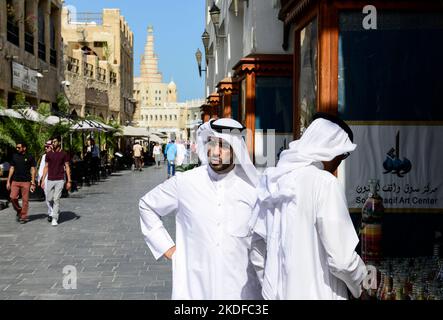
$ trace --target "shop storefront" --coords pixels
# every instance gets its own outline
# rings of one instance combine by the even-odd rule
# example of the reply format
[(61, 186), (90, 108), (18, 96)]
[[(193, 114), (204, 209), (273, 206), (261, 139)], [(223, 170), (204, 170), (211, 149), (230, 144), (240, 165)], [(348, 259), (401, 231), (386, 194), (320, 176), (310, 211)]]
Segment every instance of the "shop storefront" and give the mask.
[(392, 292), (398, 291), (396, 295), (384, 295), (377, 298), (394, 297), (398, 299), (440, 298), (443, 278), (442, 252), (443, 212), (443, 170), (439, 164), (443, 134), (443, 82), (440, 78), (443, 73), (443, 5), (437, 1), (373, 1), (369, 7), (367, 2), (355, 1), (282, 1), (280, 17), (285, 26), (285, 47), (293, 42), (294, 56), (294, 72), (292, 76), (295, 90), (294, 105), (295, 116), (294, 135), (299, 136), (308, 125), (316, 110), (340, 115), (353, 129), (358, 148), (339, 170), (338, 175), (345, 185), (349, 208), (357, 229), (360, 227), (362, 209), (370, 191), (369, 179), (377, 180), (375, 188), (383, 200), (381, 228), (370, 236), (377, 241), (379, 237), (382, 257), (376, 264), (379, 268), (379, 284)]

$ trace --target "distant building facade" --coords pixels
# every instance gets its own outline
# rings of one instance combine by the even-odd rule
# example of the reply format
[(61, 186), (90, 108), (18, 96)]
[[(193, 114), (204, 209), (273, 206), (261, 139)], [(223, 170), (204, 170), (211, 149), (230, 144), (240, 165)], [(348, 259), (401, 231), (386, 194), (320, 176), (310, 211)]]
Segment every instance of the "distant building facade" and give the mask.
[(170, 139), (173, 138), (180, 140), (191, 140), (195, 141), (195, 136), (193, 139), (193, 131), (201, 122), (201, 114), (200, 107), (204, 102), (203, 98), (202, 100), (193, 100), (182, 103), (172, 102), (166, 102), (160, 106), (149, 106), (141, 108), (140, 119), (137, 126), (147, 128), (153, 132), (160, 132), (167, 135)]
[(57, 95), (61, 92), (61, 84), (63, 80), (61, 28), (61, 19), (62, 1), (56, 0), (1, 0), (0, 5), (0, 98), (4, 106), (12, 107), (17, 93), (24, 92), (28, 104), (34, 107), (43, 102), (52, 104), (53, 108), (56, 108)]
[(133, 52), (134, 36), (119, 9), (104, 9), (101, 14), (78, 14), (69, 7), (64, 7), (62, 17), (62, 34), (64, 42), (65, 78), (70, 84), (65, 90), (71, 106), (71, 112), (81, 116), (93, 115), (102, 117), (106, 121), (113, 120), (123, 125), (132, 121), (135, 109), (135, 101), (133, 97)]

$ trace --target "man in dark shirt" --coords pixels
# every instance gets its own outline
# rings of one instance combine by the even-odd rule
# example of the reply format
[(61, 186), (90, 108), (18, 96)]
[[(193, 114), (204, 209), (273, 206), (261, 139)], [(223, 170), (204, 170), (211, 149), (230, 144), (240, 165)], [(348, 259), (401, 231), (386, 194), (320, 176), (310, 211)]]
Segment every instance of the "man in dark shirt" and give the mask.
[[(71, 174), (68, 155), (61, 149), (61, 137), (57, 137), (52, 139), (53, 152), (48, 153), (46, 157), (46, 163), (43, 174), (41, 186), (43, 190), (46, 188), (47, 201), (52, 205), (52, 216), (48, 216), (48, 221), (52, 222), (52, 226), (58, 226), (58, 221), (60, 209), (60, 200), (65, 182), (65, 172), (67, 177), (66, 189), (70, 191), (71, 185)], [(45, 180), (47, 174), (48, 176), (47, 185), (45, 185)]]
[[(16, 144), (17, 153), (13, 155), (7, 183), (7, 191), (11, 190), (10, 196), (13, 206), (17, 213), (17, 220), (22, 224), (26, 223), (30, 220), (28, 219), (29, 201), (29, 191), (34, 192), (35, 188), (36, 163), (34, 158), (26, 152), (27, 147), (26, 144), (21, 142)], [(22, 207), (20, 207), (18, 199), (21, 192), (22, 198)]]

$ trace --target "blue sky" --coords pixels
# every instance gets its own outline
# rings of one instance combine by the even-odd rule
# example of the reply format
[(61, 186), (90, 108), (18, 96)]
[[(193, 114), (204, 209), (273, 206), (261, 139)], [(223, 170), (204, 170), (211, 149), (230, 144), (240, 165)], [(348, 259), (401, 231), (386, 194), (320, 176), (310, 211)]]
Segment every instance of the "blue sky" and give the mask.
[(103, 8), (119, 8), (134, 34), (134, 69), (136, 77), (140, 72), (140, 58), (144, 51), (148, 25), (152, 25), (154, 29), (155, 43), (155, 50), (159, 58), (159, 68), (163, 75), (163, 80), (168, 83), (172, 78), (179, 89), (179, 98), (181, 102), (192, 99), (203, 98), (204, 94), (204, 74), (199, 79), (197, 64), (195, 58), (195, 53), (198, 47), (203, 52), (201, 36), (204, 30), (205, 1), (201, 0), (66, 0), (64, 4), (75, 6), (78, 12), (101, 12)]

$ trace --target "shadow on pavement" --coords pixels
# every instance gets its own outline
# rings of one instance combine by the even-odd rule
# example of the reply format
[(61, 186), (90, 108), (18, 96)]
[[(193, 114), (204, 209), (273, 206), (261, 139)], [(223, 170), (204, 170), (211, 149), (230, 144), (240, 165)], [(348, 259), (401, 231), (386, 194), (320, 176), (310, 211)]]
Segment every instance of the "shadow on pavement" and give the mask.
[(59, 216), (58, 222), (59, 224), (67, 222), (73, 220), (77, 220), (81, 218), (81, 216), (79, 216), (75, 213), (71, 212), (61, 212)]
[(37, 214), (35, 215), (29, 215), (28, 217), (30, 222), (37, 220), (42, 220), (47, 218), (49, 216), (46, 214)]

